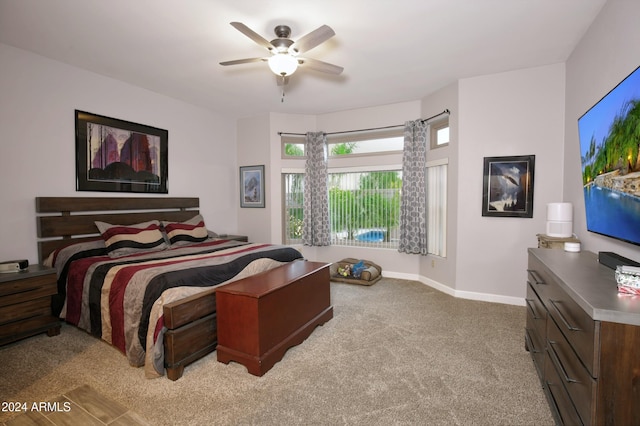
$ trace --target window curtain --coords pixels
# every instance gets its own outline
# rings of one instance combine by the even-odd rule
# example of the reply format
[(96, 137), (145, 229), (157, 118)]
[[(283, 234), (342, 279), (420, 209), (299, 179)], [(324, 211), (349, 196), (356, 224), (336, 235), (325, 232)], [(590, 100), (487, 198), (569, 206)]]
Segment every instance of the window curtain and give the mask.
[(428, 125), (423, 120), (407, 121), (404, 128), (404, 139), (402, 192), (400, 216), (400, 235), (398, 251), (406, 253), (426, 255), (428, 251), (427, 242), (426, 201), (426, 160)]
[(328, 191), (327, 143), (325, 132), (307, 132), (305, 140), (305, 149), (307, 157), (305, 168), (304, 191), (304, 208), (302, 241), (304, 245), (313, 246), (326, 246), (330, 244), (329, 210)]

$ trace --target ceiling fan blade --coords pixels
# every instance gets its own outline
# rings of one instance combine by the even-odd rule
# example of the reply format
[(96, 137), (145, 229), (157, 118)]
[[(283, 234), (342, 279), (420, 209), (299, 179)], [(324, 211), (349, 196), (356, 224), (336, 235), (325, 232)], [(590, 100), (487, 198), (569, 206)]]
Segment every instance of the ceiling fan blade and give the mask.
[(266, 49), (271, 50), (275, 47), (267, 40), (255, 32), (245, 25), (239, 22), (231, 22), (230, 24), (235, 28), (251, 39), (259, 45), (266, 48)]
[(335, 35), (335, 31), (326, 25), (322, 25), (322, 26), (315, 30), (305, 35), (292, 44), (289, 48), (289, 51), (294, 54), (302, 53), (307, 51), (317, 46)]
[(268, 59), (266, 58), (246, 58), (248, 59), (244, 59), (234, 60), (230, 61), (220, 62), (220, 65), (227, 66), (231, 65), (235, 65), (249, 63), (266, 61)]
[(300, 65), (314, 70), (331, 74), (339, 75), (343, 72), (344, 68), (339, 66), (328, 63), (321, 61), (309, 58), (297, 58)]

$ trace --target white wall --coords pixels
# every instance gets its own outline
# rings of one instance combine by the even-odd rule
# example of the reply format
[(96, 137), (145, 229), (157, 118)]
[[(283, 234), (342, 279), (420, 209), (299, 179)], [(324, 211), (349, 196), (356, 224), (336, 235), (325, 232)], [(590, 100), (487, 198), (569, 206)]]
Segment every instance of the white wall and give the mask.
[[(269, 174), (271, 169), (270, 161), (269, 128), (269, 116), (239, 119), (237, 125), (237, 149), (238, 167), (261, 165), (265, 166), (265, 193), (270, 194), (273, 189), (273, 184), (266, 178)], [(265, 199), (265, 208), (240, 208), (238, 199), (238, 221), (240, 225), (240, 233), (249, 237), (250, 241), (271, 241), (271, 230), (269, 225), (272, 220), (271, 211), (272, 207), (272, 198)], [(238, 177), (235, 184), (240, 185)]]
[[(564, 63), (466, 79), (459, 81), (458, 154), (458, 225), (456, 291), (458, 295), (471, 298), (485, 298), (489, 295), (497, 295), (505, 302), (522, 302), (526, 288), (527, 247), (537, 247), (536, 233), (544, 233), (546, 221), (546, 203), (562, 200), (563, 141), (564, 131)], [(483, 157), (535, 155), (534, 200), (533, 218), (506, 218), (481, 216), (483, 185)]]
[(581, 179), (581, 169), (577, 120), (582, 115), (637, 67), (640, 65), (640, 27), (637, 20), (640, 15), (640, 2), (627, 0), (610, 0), (606, 4), (567, 62), (565, 141), (564, 199), (574, 205), (574, 231), (582, 241), (582, 248), (594, 252), (611, 251), (640, 262), (640, 247), (595, 234), (586, 230), (586, 221)]
[[(200, 196), (202, 212), (209, 227), (220, 232), (237, 232), (237, 188), (233, 183), (237, 180), (235, 123), (227, 118), (177, 100), (54, 61), (0, 43), (0, 148), (0, 242), (0, 260), (26, 258), (34, 264), (37, 260), (35, 205), (34, 199), (38, 196), (121, 196), (115, 193), (75, 192), (75, 149), (74, 110), (79, 109), (102, 115), (167, 129), (169, 136), (168, 196)], [(126, 196), (146, 196), (143, 194), (124, 194)]]

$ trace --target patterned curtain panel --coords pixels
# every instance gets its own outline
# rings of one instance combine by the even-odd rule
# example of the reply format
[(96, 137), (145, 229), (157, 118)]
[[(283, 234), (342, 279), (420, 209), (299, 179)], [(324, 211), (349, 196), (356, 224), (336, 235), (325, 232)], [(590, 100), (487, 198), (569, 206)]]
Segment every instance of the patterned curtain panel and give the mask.
[(428, 125), (421, 120), (405, 122), (404, 134), (403, 170), (401, 208), (400, 215), (400, 235), (398, 251), (406, 253), (427, 255), (426, 195), (426, 160)]
[(307, 132), (306, 137), (306, 145), (305, 149), (307, 157), (305, 168), (304, 193), (304, 208), (302, 241), (304, 245), (315, 246), (326, 246), (330, 244), (329, 206), (328, 197), (328, 173), (326, 136), (324, 132)]

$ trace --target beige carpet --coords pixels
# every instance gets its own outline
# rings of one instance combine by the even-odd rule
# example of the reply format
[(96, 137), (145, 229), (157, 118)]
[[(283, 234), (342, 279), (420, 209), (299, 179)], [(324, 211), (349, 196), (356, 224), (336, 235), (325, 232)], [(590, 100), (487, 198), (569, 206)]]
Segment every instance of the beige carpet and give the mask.
[[(184, 376), (174, 383), (165, 378), (147, 380), (141, 369), (131, 368), (122, 354), (106, 344), (70, 326), (63, 326), (61, 335), (52, 338), (42, 335), (0, 348), (0, 400), (21, 402), (48, 401), (63, 393), (85, 384), (135, 412), (153, 425), (297, 425), (384, 425), (397, 424), (450, 425), (553, 425), (553, 420), (530, 357), (524, 349), (525, 308), (453, 298), (417, 282), (385, 278), (371, 287), (332, 282), (333, 319), (319, 328), (302, 344), (289, 350), (282, 361), (261, 378), (250, 375), (241, 364), (219, 364), (214, 353), (186, 368)], [(0, 423), (13, 417), (11, 413), (0, 412)]]

